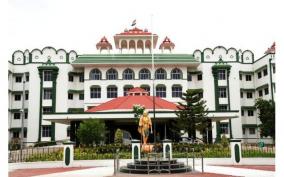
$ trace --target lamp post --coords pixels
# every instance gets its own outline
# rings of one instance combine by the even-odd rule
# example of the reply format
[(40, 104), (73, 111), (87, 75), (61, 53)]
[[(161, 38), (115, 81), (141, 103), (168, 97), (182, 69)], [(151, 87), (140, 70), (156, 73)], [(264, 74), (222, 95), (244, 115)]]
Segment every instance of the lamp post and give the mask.
[[(154, 68), (155, 70), (154, 63), (154, 41), (153, 24), (153, 14), (151, 14), (151, 28), (152, 32), (151, 37), (151, 49), (152, 65), (152, 77), (153, 75), (152, 79), (153, 95), (153, 112), (154, 128), (154, 143), (156, 146), (156, 124), (155, 107), (155, 72)], [(156, 147), (155, 150), (156, 152)]]

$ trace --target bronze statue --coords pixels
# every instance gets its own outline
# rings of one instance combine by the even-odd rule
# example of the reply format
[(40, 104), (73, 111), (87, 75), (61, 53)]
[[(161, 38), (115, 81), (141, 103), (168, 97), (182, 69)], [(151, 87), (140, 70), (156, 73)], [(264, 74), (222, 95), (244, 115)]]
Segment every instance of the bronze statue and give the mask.
[[(144, 110), (143, 115), (140, 117), (139, 122), (138, 132), (140, 133), (143, 138), (143, 143), (144, 145), (147, 144), (148, 137), (150, 133), (152, 134), (152, 124), (151, 119), (148, 115), (148, 111), (146, 110)], [(151, 128), (151, 133), (150, 131), (149, 133), (149, 128)]]

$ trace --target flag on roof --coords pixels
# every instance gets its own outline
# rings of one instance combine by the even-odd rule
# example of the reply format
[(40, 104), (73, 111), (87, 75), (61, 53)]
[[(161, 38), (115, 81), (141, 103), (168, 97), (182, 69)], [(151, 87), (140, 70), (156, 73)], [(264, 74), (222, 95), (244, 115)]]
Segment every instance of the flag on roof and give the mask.
[(270, 53), (275, 54), (275, 50), (276, 50), (275, 46), (275, 42), (274, 42), (271, 47), (266, 50), (265, 54), (269, 54)]
[(134, 20), (133, 21), (131, 26), (135, 26), (136, 24), (136, 19)]

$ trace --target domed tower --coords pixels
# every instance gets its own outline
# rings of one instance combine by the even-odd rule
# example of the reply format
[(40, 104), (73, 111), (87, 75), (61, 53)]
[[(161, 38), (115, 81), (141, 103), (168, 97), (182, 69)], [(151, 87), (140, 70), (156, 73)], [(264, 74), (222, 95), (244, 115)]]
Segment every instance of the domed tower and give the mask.
[(108, 53), (110, 53), (111, 48), (112, 50), (112, 45), (108, 42), (107, 38), (105, 36), (96, 44), (96, 48), (100, 51), (100, 54), (103, 50), (107, 50)]
[(171, 40), (167, 37), (165, 37), (165, 38), (162, 43), (161, 43), (159, 48), (162, 52), (163, 54), (165, 50), (168, 50), (170, 54), (173, 49), (174, 49), (175, 45), (172, 41), (171, 43)]
[[(125, 29), (124, 32), (114, 35), (115, 47), (120, 50), (121, 53), (147, 53), (151, 53), (152, 43), (152, 33), (150, 32), (146, 29), (143, 30), (136, 27), (132, 28), (134, 29)], [(158, 37), (156, 34), (153, 34), (153, 48), (155, 48), (157, 43)]]

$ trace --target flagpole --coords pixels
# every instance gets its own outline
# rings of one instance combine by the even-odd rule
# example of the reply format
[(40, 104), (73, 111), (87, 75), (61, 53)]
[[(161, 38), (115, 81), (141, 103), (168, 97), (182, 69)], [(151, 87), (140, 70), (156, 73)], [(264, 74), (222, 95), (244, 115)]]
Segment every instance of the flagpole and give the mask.
[[(151, 38), (151, 49), (152, 65), (152, 73), (153, 77), (152, 77), (153, 97), (153, 111), (154, 133), (154, 143), (156, 146), (156, 121), (155, 110), (156, 112), (155, 107), (155, 72), (154, 68), (155, 70), (154, 63), (154, 35), (153, 31), (154, 33), (153, 26), (153, 14), (151, 14), (151, 29), (152, 33)], [(156, 153), (156, 149), (155, 147), (155, 151)]]

